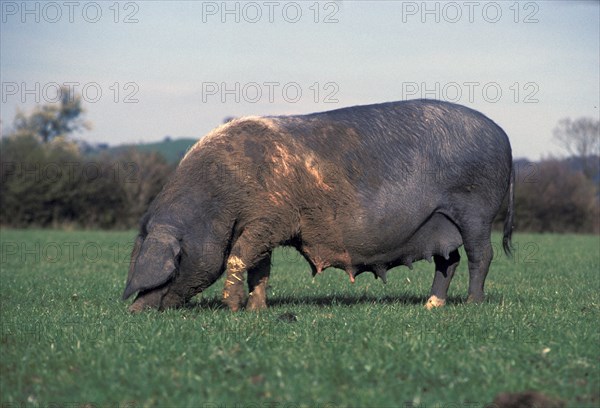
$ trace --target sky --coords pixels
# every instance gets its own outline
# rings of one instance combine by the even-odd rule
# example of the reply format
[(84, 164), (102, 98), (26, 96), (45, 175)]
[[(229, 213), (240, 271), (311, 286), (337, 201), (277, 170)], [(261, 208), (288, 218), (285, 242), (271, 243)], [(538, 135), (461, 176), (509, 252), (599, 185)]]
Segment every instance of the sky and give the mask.
[(37, 104), (54, 103), (59, 85), (68, 86), (82, 96), (86, 117), (93, 129), (73, 136), (91, 143), (121, 144), (164, 140), (165, 136), (200, 138), (229, 116), (299, 114), (335, 109), (347, 106), (421, 98), (441, 99), (466, 105), (487, 115), (506, 131), (512, 143), (514, 157), (533, 160), (566, 154), (552, 139), (552, 132), (561, 118), (600, 117), (600, 3), (596, 1), (455, 1), (270, 1), (124, 1), (43, 2), (0, 1), (0, 77), (2, 89), (0, 112), (3, 134), (8, 132), (17, 109), (29, 111)]

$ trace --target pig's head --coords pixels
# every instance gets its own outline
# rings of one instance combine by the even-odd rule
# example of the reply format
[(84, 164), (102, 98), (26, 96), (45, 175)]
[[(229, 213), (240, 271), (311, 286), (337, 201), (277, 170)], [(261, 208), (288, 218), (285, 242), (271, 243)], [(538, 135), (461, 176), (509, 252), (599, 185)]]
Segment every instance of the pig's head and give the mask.
[(190, 232), (186, 232), (181, 226), (175, 227), (172, 223), (155, 221), (150, 217), (145, 217), (133, 248), (126, 286), (122, 299), (127, 299), (137, 292), (137, 297), (129, 309), (133, 313), (148, 308), (162, 309), (181, 307), (193, 296), (214, 283), (223, 272), (223, 247), (209, 240), (211, 235), (203, 227), (189, 228)]

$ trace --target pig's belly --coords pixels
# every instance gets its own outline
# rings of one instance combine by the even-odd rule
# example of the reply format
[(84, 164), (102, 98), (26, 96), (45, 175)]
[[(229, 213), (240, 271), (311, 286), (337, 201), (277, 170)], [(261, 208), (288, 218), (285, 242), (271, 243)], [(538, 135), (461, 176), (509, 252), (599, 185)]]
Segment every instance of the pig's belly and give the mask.
[(413, 262), (424, 259), (430, 260), (433, 255), (439, 255), (447, 258), (450, 252), (454, 251), (462, 245), (462, 238), (456, 225), (441, 213), (435, 213), (415, 230), (413, 234), (407, 237), (399, 237), (397, 242), (389, 242), (381, 243), (380, 248), (370, 247), (368, 251), (358, 247), (349, 251), (353, 266), (361, 270), (371, 270), (376, 266), (380, 268), (384, 265), (387, 269), (400, 265), (410, 266)]
[(396, 236), (387, 232), (386, 237), (374, 236), (372, 231), (368, 232), (362, 231), (357, 228), (344, 231), (336, 228), (329, 230), (316, 239), (303, 242), (300, 250), (311, 265), (315, 274), (329, 267), (335, 267), (346, 270), (352, 277), (358, 273), (365, 271), (376, 271), (387, 270), (399, 265), (411, 266), (413, 262), (424, 259), (430, 260), (433, 255), (439, 255), (447, 258), (450, 253), (462, 245), (462, 238), (456, 225), (441, 213), (435, 213), (408, 233), (406, 229), (399, 231)]

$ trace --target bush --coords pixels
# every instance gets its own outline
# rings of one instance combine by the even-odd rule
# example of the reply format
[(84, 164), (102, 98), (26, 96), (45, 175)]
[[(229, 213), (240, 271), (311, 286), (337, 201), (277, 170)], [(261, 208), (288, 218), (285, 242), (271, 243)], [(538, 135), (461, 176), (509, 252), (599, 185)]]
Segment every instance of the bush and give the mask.
[(106, 154), (93, 159), (82, 156), (74, 143), (58, 137), (43, 145), (36, 136), (22, 135), (2, 139), (0, 159), (1, 176), (0, 197), (0, 224), (16, 227), (38, 226), (42, 227), (68, 225), (93, 228), (130, 228), (135, 226), (148, 205), (160, 190), (171, 170), (163, 158), (155, 153), (125, 152), (115, 160)]
[(586, 178), (582, 171), (572, 171), (567, 162), (554, 159), (550, 159), (533, 164), (530, 170), (519, 175), (516, 180), (516, 197), (515, 201), (516, 213), (516, 228), (521, 231), (542, 232), (559, 232), (596, 233), (600, 232), (597, 189), (593, 182)]
[(163, 156), (155, 152), (142, 152), (133, 148), (125, 151), (117, 156), (117, 161), (114, 166), (119, 168), (118, 173), (118, 183), (124, 194), (127, 205), (124, 215), (127, 226), (133, 226), (137, 227), (139, 220), (145, 212), (150, 204), (158, 194), (168, 179), (173, 169), (167, 162)]

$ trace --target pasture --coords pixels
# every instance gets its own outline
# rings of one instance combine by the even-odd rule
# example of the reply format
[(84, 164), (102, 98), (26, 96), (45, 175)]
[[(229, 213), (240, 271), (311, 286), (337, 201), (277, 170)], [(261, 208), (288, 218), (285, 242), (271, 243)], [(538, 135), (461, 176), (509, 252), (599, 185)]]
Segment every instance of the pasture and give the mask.
[[(600, 247), (599, 236), (514, 234), (515, 258), (510, 260), (497, 251), (486, 285), (487, 299), (483, 305), (466, 304), (467, 272), (464, 253), (445, 308), (429, 311), (424, 309), (433, 275), (433, 264), (421, 261), (412, 270), (402, 267), (389, 272), (387, 286), (368, 273), (361, 274), (352, 285), (344, 272), (330, 269), (313, 279), (305, 261), (293, 250), (277, 250), (268, 292), (270, 308), (261, 313), (241, 312), (234, 315), (221, 306), (222, 279), (196, 299), (196, 304), (186, 309), (130, 315), (121, 299), (134, 232), (2, 230), (0, 309), (1, 319), (0, 405), (13, 406), (164, 407), (168, 406), (221, 407), (391, 407), (402, 406), (441, 407), (485, 407), (499, 392), (533, 390), (564, 400), (567, 406), (596, 407), (600, 404)], [(494, 235), (497, 249), (501, 236)]]

